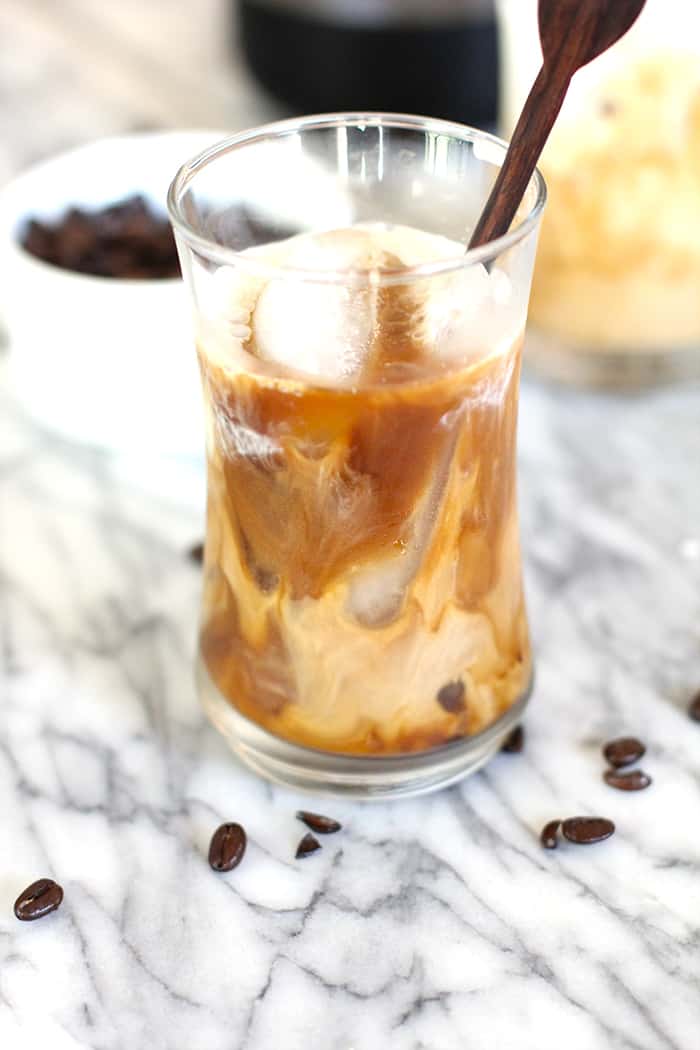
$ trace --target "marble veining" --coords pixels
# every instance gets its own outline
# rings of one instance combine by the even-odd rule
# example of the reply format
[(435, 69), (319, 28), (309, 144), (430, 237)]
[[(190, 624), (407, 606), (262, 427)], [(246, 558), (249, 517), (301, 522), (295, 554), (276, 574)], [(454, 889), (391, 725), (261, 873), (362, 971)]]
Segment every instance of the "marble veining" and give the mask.
[[(700, 390), (691, 388), (624, 399), (526, 387), (522, 398), (519, 481), (529, 607), (537, 651), (537, 685), (526, 719), (525, 753), (499, 756), (481, 773), (456, 788), (413, 802), (368, 805), (310, 800), (261, 782), (239, 766), (198, 709), (191, 676), (199, 578), (182, 551), (201, 534), (201, 500), (183, 501), (173, 464), (148, 466), (174, 482), (148, 490), (109, 455), (65, 444), (30, 423), (3, 385), (0, 402), (0, 1047), (17, 1050), (560, 1050), (695, 1050), (700, 1044), (700, 729), (684, 715), (688, 698), (700, 685)], [(649, 745), (642, 765), (655, 779), (649, 791), (629, 796), (603, 784), (600, 743), (621, 732), (639, 734)], [(602, 845), (545, 852), (536, 838), (545, 820), (595, 812), (616, 820), (618, 833)], [(62, 882), (66, 898), (60, 912), (35, 924), (19, 924), (11, 904), (25, 884), (44, 874)], [(240, 868), (223, 877), (208, 870), (206, 852), (212, 830), (226, 818), (246, 824), (249, 850)], [(293, 817), (299, 805), (330, 812), (346, 825), (313, 857), (296, 863), (292, 855), (304, 828)]]

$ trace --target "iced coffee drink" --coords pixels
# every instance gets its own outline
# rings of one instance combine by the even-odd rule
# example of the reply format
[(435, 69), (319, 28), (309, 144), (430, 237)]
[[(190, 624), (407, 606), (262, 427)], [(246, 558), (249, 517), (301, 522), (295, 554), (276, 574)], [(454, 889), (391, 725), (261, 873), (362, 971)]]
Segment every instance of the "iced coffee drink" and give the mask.
[[(347, 207), (344, 195), (336, 209), (347, 221), (260, 240), (226, 254), (201, 242), (180, 249), (195, 308), (197, 348), (204, 392), (208, 498), (198, 677), (205, 707), (242, 757), (267, 775), (297, 784), (377, 794), (422, 789), (460, 776), (484, 761), (511, 727), (530, 689), (532, 661), (522, 587), (516, 497), (515, 457), (520, 357), (533, 257), (542, 191), (537, 184), (526, 204), (525, 233), (509, 234), (498, 250), (464, 254), (470, 226), (464, 221), (459, 240), (446, 235), (448, 205), (456, 196), (452, 181), (444, 179), (445, 193), (399, 214), (388, 194), (379, 208)], [(219, 219), (204, 201), (201, 223), (213, 237), (230, 238), (230, 213)], [(367, 167), (381, 160), (374, 138), (363, 155), (362, 201), (366, 200)], [(453, 158), (466, 171), (472, 143)], [(415, 176), (407, 187), (420, 199)], [(422, 216), (424, 224), (397, 220)], [(479, 204), (489, 187), (479, 185)]]
[[(532, 672), (521, 584), (513, 461), (521, 332), (494, 341), (489, 329), (489, 312), (505, 278), (482, 267), (407, 285), (400, 282), (401, 268), (461, 254), (462, 246), (414, 229), (369, 226), (304, 236), (254, 251), (256, 262), (357, 274), (355, 287), (289, 282), (242, 271), (222, 275), (228, 283), (229, 339), (203, 339), (198, 348), (207, 408), (208, 509), (202, 657), (217, 688), (242, 714), (286, 739), (325, 750), (380, 755), (428, 749), (487, 727), (525, 692)], [(396, 274), (397, 283), (379, 283), (388, 271)]]

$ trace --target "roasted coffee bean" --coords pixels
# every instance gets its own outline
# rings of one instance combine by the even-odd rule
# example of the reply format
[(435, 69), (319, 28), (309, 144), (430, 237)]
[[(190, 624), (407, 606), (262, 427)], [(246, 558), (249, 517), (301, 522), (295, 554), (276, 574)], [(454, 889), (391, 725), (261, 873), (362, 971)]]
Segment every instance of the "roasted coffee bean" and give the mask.
[(95, 232), (90, 216), (79, 208), (72, 208), (66, 214), (56, 230), (55, 242), (58, 256), (58, 264), (63, 268), (71, 270), (82, 268), (81, 263), (94, 249), (96, 240)]
[(14, 907), (15, 916), (21, 921), (32, 921), (51, 913), (59, 907), (63, 899), (63, 888), (51, 879), (43, 878), (34, 882), (21, 893), (15, 902)]
[(463, 682), (459, 681), (455, 681), (444, 685), (438, 692), (436, 698), (438, 703), (449, 713), (461, 713), (465, 708), (465, 688)]
[(502, 751), (508, 753), (518, 753), (522, 752), (524, 744), (524, 727), (518, 724), (512, 731), (506, 739), (501, 748)]
[(321, 849), (321, 846), (317, 839), (309, 832), (300, 840), (295, 855), (297, 859), (303, 858), (310, 855), (320, 849)]
[(44, 224), (36, 220), (30, 220), (27, 224), (24, 231), (23, 246), (30, 254), (46, 262), (56, 262), (56, 255), (53, 231)]
[(645, 745), (635, 737), (622, 737), (606, 743), (603, 748), (603, 755), (608, 763), (615, 768), (620, 768), (632, 764), (640, 759), (645, 753)]
[(700, 722), (700, 690), (693, 698), (690, 703), (688, 709), (688, 713), (691, 719), (697, 722)]
[(544, 848), (549, 849), (556, 849), (558, 842), (558, 832), (561, 825), (561, 820), (556, 819), (549, 822), (544, 826), (540, 835), (540, 841)]
[(190, 560), (197, 564), (202, 564), (204, 556), (204, 545), (202, 541), (193, 545), (187, 552)]
[(180, 272), (176, 246), (171, 228), (166, 218), (156, 214), (142, 197), (135, 196), (96, 211), (88, 211), (74, 207), (67, 210), (61, 218), (51, 224), (28, 219), (21, 237), (22, 248), (46, 262), (71, 271), (106, 277), (130, 278), (158, 278), (177, 277)]
[(652, 778), (641, 770), (634, 770), (622, 772), (613, 769), (605, 772), (603, 776), (606, 783), (612, 787), (625, 791), (638, 791), (647, 788), (652, 782)]
[(215, 832), (211, 840), (208, 857), (209, 863), (212, 869), (219, 872), (227, 872), (232, 870), (240, 864), (246, 850), (247, 840), (245, 831), (239, 823), (223, 823)]
[(615, 832), (615, 824), (607, 818), (595, 817), (573, 817), (563, 821), (561, 829), (564, 836), (574, 844), (593, 844), (605, 840)]
[(322, 834), (330, 834), (341, 830), (342, 826), (339, 822), (329, 817), (307, 811), (298, 811), (296, 815), (298, 819), (307, 825), (312, 831)]

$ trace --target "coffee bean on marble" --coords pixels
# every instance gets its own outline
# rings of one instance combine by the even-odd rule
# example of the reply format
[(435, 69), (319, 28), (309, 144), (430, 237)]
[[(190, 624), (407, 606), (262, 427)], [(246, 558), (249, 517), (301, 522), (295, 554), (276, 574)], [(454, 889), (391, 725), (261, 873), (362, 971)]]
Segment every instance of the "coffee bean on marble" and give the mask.
[(298, 811), (296, 814), (297, 818), (313, 831), (322, 834), (329, 834), (337, 832), (343, 828), (341, 824), (332, 818), (308, 811)]
[(692, 699), (688, 708), (688, 713), (691, 719), (697, 722), (700, 722), (700, 691), (698, 691)]
[(309, 832), (301, 839), (298, 845), (295, 856), (298, 859), (304, 858), (312, 854), (322, 848), (315, 836)]
[(561, 825), (561, 820), (557, 819), (549, 822), (544, 826), (540, 835), (540, 840), (543, 847), (547, 849), (556, 849), (558, 842), (558, 832)]
[(438, 692), (436, 698), (438, 703), (449, 713), (455, 714), (464, 711), (466, 706), (465, 701), (465, 690), (464, 683), (460, 681), (456, 681), (445, 684)]
[(522, 752), (524, 744), (524, 727), (521, 725), (517, 725), (508, 736), (502, 745), (501, 750), (506, 753), (518, 753)]
[(232, 870), (240, 864), (246, 850), (247, 840), (244, 828), (239, 823), (223, 823), (215, 832), (211, 840), (208, 857), (209, 863), (212, 869), (219, 872), (227, 872)]
[(635, 737), (621, 737), (608, 742), (603, 746), (603, 755), (608, 763), (615, 768), (619, 768), (636, 763), (645, 753), (646, 749), (644, 744)]
[(610, 786), (623, 791), (637, 791), (642, 790), (650, 786), (652, 782), (652, 778), (647, 774), (641, 770), (621, 771), (613, 769), (605, 771), (604, 776), (605, 782)]
[(22, 921), (32, 921), (40, 918), (56, 910), (60, 905), (63, 899), (63, 889), (53, 879), (41, 878), (30, 885), (21, 893), (15, 902), (14, 907), (15, 916)]
[(611, 836), (615, 830), (615, 825), (610, 819), (599, 817), (579, 817), (568, 818), (563, 821), (561, 830), (565, 838), (574, 844), (593, 844), (603, 841)]

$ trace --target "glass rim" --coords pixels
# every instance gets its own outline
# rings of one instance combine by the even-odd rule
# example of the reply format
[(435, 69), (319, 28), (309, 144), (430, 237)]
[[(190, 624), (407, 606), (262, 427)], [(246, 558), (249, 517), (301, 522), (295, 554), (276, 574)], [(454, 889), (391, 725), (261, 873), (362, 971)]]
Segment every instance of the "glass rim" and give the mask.
[(235, 265), (272, 275), (316, 283), (341, 284), (366, 280), (368, 275), (379, 284), (403, 283), (409, 280), (452, 273), (478, 263), (487, 263), (524, 240), (537, 226), (547, 199), (546, 182), (537, 167), (527, 188), (534, 183), (536, 191), (535, 201), (526, 216), (505, 234), (474, 249), (466, 249), (462, 255), (395, 269), (319, 271), (269, 262), (218, 243), (200, 233), (186, 218), (181, 207), (181, 201), (188, 186), (202, 170), (222, 156), (234, 151), (284, 137), (298, 131), (355, 126), (360, 128), (383, 127), (427, 132), (434, 131), (464, 142), (481, 143), (497, 148), (504, 158), (509, 143), (494, 134), (455, 122), (435, 118), (389, 112), (350, 111), (304, 116), (260, 125), (234, 134), (209, 146), (181, 165), (170, 184), (167, 195), (167, 210), (174, 229), (188, 245), (210, 260), (225, 265)]

